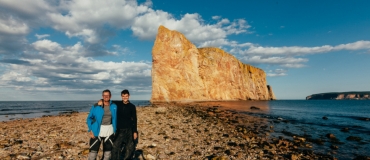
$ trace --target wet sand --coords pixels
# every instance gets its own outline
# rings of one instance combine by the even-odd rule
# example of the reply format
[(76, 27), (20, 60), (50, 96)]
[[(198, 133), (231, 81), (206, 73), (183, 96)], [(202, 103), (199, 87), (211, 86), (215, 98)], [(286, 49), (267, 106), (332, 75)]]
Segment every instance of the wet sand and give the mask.
[[(173, 103), (169, 104), (154, 104), (150, 107), (137, 107), (139, 138), (139, 142), (136, 148), (135, 157), (138, 159), (336, 159), (328, 155), (319, 155), (314, 153), (311, 148), (311, 143), (306, 141), (305, 137), (293, 137), (293, 140), (281, 138), (269, 138), (269, 135), (274, 132), (274, 126), (270, 125), (266, 119), (237, 113), (237, 108), (220, 107), (216, 104), (210, 103), (194, 103), (190, 104), (178, 103)], [(73, 113), (55, 116), (16, 120), (5, 122), (1, 122), (0, 133), (0, 159), (87, 159), (88, 149), (88, 137), (87, 128), (85, 120), (88, 113)]]

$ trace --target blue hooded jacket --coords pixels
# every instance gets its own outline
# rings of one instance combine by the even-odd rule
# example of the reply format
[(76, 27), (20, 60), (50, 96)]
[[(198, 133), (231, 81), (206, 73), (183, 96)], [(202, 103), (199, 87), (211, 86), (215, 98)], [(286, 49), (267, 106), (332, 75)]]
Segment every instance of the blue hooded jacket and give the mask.
[[(102, 121), (104, 113), (104, 108), (103, 108), (100, 106), (95, 106), (93, 105), (88, 116), (86, 121), (88, 126), (88, 132), (92, 131), (95, 137), (97, 137), (98, 136), (100, 132), (100, 128)], [(110, 109), (112, 116), (112, 120), (113, 130), (114, 134), (116, 132), (117, 116), (117, 107), (115, 103), (112, 103), (112, 101), (110, 101)]]

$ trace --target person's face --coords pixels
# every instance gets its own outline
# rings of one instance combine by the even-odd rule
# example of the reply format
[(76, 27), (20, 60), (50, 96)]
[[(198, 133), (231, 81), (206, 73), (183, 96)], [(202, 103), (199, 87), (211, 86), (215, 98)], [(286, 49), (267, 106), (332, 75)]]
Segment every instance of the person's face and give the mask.
[(127, 102), (129, 98), (129, 94), (122, 94), (121, 97), (124, 102)]
[(103, 100), (106, 102), (110, 100), (111, 96), (109, 92), (104, 92), (102, 96)]

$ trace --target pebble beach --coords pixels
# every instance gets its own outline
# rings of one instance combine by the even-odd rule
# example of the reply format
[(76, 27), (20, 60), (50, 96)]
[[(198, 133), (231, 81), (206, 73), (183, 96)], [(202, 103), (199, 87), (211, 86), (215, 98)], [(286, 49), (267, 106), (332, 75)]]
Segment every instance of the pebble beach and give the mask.
[[(293, 136), (292, 139), (276, 138), (270, 138), (270, 134), (274, 132), (274, 126), (269, 123), (267, 119), (261, 118), (239, 113), (233, 110), (219, 106), (204, 106), (193, 104), (166, 103), (168, 104), (154, 104), (144, 107), (137, 107), (139, 142), (136, 148), (135, 159), (215, 159), (219, 160), (238, 159), (289, 159), (293, 160), (304, 159), (336, 159), (334, 156), (326, 154), (316, 154), (312, 149), (312, 143), (307, 141), (304, 137)], [(88, 137), (86, 119), (88, 113), (84, 112), (79, 113), (73, 112), (52, 116), (45, 116), (37, 118), (23, 119), (1, 122), (0, 133), (0, 159), (87, 159), (87, 155), (89, 151)], [(367, 159), (369, 157), (357, 157)], [(99, 152), (99, 159), (101, 156), (101, 152)]]

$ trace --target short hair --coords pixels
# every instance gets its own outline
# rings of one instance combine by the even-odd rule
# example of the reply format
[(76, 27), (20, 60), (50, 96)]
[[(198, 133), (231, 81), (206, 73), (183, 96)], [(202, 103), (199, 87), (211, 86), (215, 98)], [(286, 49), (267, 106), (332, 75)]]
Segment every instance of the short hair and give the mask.
[(111, 94), (111, 93), (109, 89), (105, 89), (102, 93), (103, 96), (104, 92), (108, 92), (110, 96)]
[(124, 89), (121, 93), (121, 95), (126, 94), (130, 95), (129, 91), (126, 89)]

